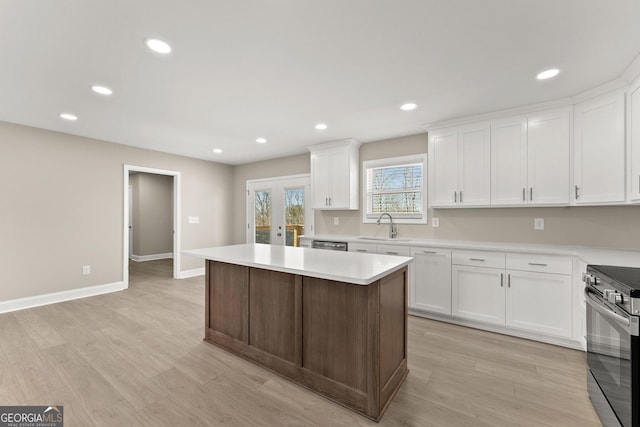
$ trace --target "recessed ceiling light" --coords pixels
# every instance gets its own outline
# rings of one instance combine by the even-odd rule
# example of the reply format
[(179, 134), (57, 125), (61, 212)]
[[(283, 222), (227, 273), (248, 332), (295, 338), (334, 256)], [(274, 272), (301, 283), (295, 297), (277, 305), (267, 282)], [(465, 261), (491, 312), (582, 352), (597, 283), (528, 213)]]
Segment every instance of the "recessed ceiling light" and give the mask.
[(549, 69), (542, 72), (541, 72), (537, 75), (537, 79), (541, 80), (548, 79), (554, 77), (560, 73), (559, 69)]
[(323, 130), (327, 129), (327, 125), (324, 123), (319, 123), (315, 125), (315, 129), (319, 130)]
[(146, 45), (152, 50), (158, 53), (162, 54), (166, 54), (170, 53), (172, 49), (169, 44), (159, 39), (155, 38), (147, 38), (145, 41)]
[(417, 104), (413, 103), (404, 103), (400, 108), (405, 111), (409, 111), (413, 110), (417, 108)]
[(260, 137), (256, 139), (256, 142), (262, 144), (266, 143), (268, 141), (265, 138), (261, 137)]
[(213, 152), (216, 154), (220, 154), (224, 151), (223, 150), (219, 148), (215, 148), (214, 150), (213, 148)]
[(94, 92), (103, 95), (111, 95), (113, 92), (110, 88), (103, 86), (98, 85), (95, 85), (91, 86), (91, 88)]
[(60, 113), (59, 116), (61, 118), (70, 121), (75, 121), (79, 118), (75, 115), (70, 113)]

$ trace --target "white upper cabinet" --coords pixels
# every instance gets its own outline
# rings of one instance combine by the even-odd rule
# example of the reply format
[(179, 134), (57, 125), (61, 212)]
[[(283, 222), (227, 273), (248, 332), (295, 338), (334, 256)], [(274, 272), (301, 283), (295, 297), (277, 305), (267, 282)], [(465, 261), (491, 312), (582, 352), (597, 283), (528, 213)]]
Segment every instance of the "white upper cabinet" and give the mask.
[(574, 112), (574, 190), (572, 196), (576, 204), (596, 204), (621, 203), (625, 201), (625, 122), (624, 118), (625, 106), (624, 92), (618, 92), (575, 105)]
[(526, 202), (525, 189), (527, 185), (527, 117), (519, 117), (510, 119), (492, 122), (491, 127), (491, 204), (495, 206), (506, 205), (520, 205)]
[(440, 129), (430, 132), (429, 139), (429, 168), (428, 172), (429, 180), (429, 200), (432, 207), (488, 206), (490, 202), (490, 130), (487, 122), (457, 128)]
[(429, 132), (428, 155), (428, 175), (429, 203), (431, 207), (442, 207), (455, 206), (457, 203), (458, 179), (458, 128), (450, 128)]
[(525, 197), (531, 205), (568, 205), (570, 201), (569, 195), (570, 175), (570, 113), (568, 109), (549, 111), (528, 118), (527, 129), (527, 181), (528, 187), (525, 187)]
[(359, 143), (354, 140), (347, 140), (317, 145), (308, 147), (311, 153), (311, 184), (313, 201), (312, 208), (317, 209), (329, 209), (352, 210), (358, 209), (359, 203)]
[(628, 95), (628, 119), (629, 123), (628, 127), (629, 171), (628, 200), (632, 202), (640, 202), (640, 78), (630, 89)]

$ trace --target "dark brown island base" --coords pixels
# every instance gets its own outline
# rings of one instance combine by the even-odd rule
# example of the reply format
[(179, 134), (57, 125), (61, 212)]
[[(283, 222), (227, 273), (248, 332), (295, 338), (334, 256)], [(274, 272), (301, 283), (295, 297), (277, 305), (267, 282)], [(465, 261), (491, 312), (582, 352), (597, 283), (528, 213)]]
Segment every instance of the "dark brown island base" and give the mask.
[[(206, 258), (205, 340), (277, 373), (373, 420), (379, 421), (407, 374), (407, 267), (412, 258), (372, 254), (336, 252), (304, 248), (290, 248), (257, 244), (203, 249), (184, 253)], [(317, 271), (346, 271), (346, 273), (325, 273)], [(333, 280), (344, 276), (353, 280)]]

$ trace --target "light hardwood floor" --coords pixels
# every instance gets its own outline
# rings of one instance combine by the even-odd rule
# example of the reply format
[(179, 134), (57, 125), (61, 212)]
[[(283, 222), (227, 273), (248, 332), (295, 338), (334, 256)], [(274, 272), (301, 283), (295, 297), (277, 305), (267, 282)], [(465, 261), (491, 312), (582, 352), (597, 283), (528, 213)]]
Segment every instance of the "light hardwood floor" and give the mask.
[[(376, 424), (274, 374), (203, 342), (204, 286), (202, 277), (178, 281), (171, 279), (171, 262), (165, 260), (131, 264), (130, 289), (120, 292), (0, 315), (0, 405), (64, 405), (65, 426), (371, 426)], [(586, 391), (584, 354), (577, 351), (414, 317), (409, 317), (409, 375), (379, 424), (385, 426), (600, 426)]]

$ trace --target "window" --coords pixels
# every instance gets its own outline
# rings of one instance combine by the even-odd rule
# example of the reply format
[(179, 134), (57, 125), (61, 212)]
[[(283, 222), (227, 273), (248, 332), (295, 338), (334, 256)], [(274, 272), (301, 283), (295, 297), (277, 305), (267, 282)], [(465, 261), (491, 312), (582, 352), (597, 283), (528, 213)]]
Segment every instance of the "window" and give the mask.
[(368, 161), (363, 162), (364, 207), (363, 212), (363, 223), (374, 223), (382, 213), (387, 212), (393, 216), (395, 222), (402, 223), (427, 223), (425, 204), (426, 198), (424, 182), (424, 175), (426, 159), (426, 155), (419, 155)]

